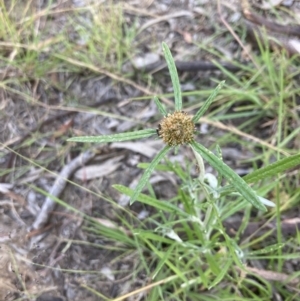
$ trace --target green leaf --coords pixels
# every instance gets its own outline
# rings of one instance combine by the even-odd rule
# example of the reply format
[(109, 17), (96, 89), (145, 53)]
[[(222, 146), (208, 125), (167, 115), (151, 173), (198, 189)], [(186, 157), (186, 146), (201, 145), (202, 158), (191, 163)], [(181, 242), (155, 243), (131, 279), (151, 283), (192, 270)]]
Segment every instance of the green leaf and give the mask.
[(258, 250), (254, 251), (248, 253), (247, 255), (251, 256), (252, 255), (267, 254), (275, 251), (284, 247), (284, 244), (282, 243), (276, 243), (278, 244), (274, 244)]
[[(156, 199), (147, 195), (140, 193), (141, 194), (137, 197), (140, 202), (147, 205), (151, 206), (157, 209), (157, 210), (161, 210), (165, 212), (175, 213), (182, 217), (188, 218), (191, 216), (190, 215), (183, 211), (177, 206), (176, 206), (171, 203), (159, 200)], [(114, 188), (123, 194), (130, 196), (132, 196), (134, 192), (133, 190), (129, 188), (122, 185), (115, 184), (113, 187)]]
[(199, 120), (204, 114), (207, 110), (211, 104), (215, 99), (220, 89), (224, 86), (225, 82), (226, 81), (221, 81), (217, 87), (216, 87), (212, 93), (205, 102), (200, 108), (194, 116), (193, 118), (193, 122), (195, 123), (199, 121)]
[(220, 271), (214, 280), (210, 285), (208, 288), (209, 289), (213, 288), (215, 286), (220, 282), (221, 282), (226, 275), (229, 274), (228, 271), (231, 266), (232, 268), (233, 262), (233, 260), (229, 258), (226, 258), (225, 264), (219, 267), (221, 268)]
[(265, 206), (261, 202), (253, 189), (240, 177), (228, 166), (219, 158), (210, 151), (203, 146), (198, 143), (194, 141), (190, 143), (195, 151), (199, 153), (208, 163), (226, 178), (229, 183), (233, 185), (236, 190), (249, 202), (258, 209), (263, 211), (267, 211)]
[[(247, 175), (242, 178), (246, 183), (255, 183), (259, 181), (286, 171), (299, 165), (300, 163), (300, 154), (295, 154), (297, 155), (290, 156), (280, 160), (265, 167), (259, 169)], [(229, 185), (225, 187), (224, 187), (219, 190), (220, 193), (224, 194), (228, 194), (233, 192), (234, 190), (233, 185)]]
[(226, 232), (224, 232), (222, 233), (226, 241), (226, 245), (229, 250), (230, 254), (231, 254), (232, 258), (235, 262), (238, 267), (243, 268), (244, 266), (243, 262), (244, 260), (244, 253), (239, 246), (235, 241), (235, 240), (230, 238)]
[[(155, 169), (155, 170), (160, 171), (172, 171), (172, 168), (169, 166), (162, 164), (158, 164)], [(138, 163), (137, 167), (141, 169), (145, 169), (148, 168), (148, 165), (149, 167), (150, 163)]]
[(145, 129), (147, 130), (142, 130), (131, 132), (114, 134), (112, 135), (95, 136), (91, 136), (73, 137), (68, 139), (67, 141), (88, 143), (102, 143), (113, 142), (131, 140), (143, 138), (151, 136), (154, 134), (156, 134), (156, 130), (152, 129)]
[(161, 259), (158, 263), (155, 269), (152, 273), (152, 279), (155, 279), (161, 269), (166, 265), (166, 261), (170, 258), (176, 246), (177, 246), (176, 243), (172, 243), (167, 249), (167, 250)]
[(163, 116), (167, 116), (167, 113), (164, 107), (160, 101), (157, 96), (154, 96), (154, 100), (159, 111)]
[(136, 188), (135, 189), (133, 194), (130, 200), (130, 204), (132, 204), (137, 198), (141, 192), (144, 186), (145, 186), (151, 175), (151, 174), (157, 165), (161, 160), (167, 153), (171, 148), (170, 146), (165, 146), (156, 156), (152, 161), (148, 167), (144, 172)]
[(182, 109), (182, 100), (180, 84), (176, 67), (174, 60), (170, 51), (166, 43), (163, 42), (162, 45), (163, 50), (167, 64), (171, 78), (174, 91), (175, 106), (175, 110), (177, 111), (181, 111)]
[(287, 170), (295, 167), (299, 165), (300, 165), (300, 153), (295, 155), (284, 158), (263, 168), (261, 168), (243, 177), (244, 180), (248, 183), (253, 183), (263, 179), (265, 179), (286, 171)]

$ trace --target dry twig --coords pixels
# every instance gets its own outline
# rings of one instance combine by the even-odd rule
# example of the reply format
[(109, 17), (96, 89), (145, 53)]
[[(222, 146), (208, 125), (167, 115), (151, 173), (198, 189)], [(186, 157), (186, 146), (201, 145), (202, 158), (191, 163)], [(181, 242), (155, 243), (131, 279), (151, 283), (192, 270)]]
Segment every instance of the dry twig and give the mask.
[(73, 173), (73, 172), (84, 164), (85, 164), (95, 156), (95, 151), (87, 151), (76, 158), (63, 168), (54, 183), (50, 191), (49, 190), (49, 195), (46, 199), (44, 203), (31, 228), (32, 230), (36, 230), (42, 228), (47, 222), (49, 218), (50, 213), (54, 210), (56, 202), (52, 199), (59, 197), (66, 185), (67, 180)]

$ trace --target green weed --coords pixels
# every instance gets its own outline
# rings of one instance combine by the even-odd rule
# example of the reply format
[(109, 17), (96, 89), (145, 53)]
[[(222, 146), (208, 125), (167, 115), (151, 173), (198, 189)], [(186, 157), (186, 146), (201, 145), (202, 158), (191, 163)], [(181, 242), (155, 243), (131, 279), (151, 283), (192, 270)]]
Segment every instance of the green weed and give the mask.
[[(183, 131), (189, 127), (190, 121), (196, 122), (201, 118), (213, 101), (224, 83), (220, 84), (198, 111), (189, 121), (182, 126), (180, 118), (186, 118), (186, 113), (181, 113), (182, 105), (181, 93), (176, 68), (169, 49), (163, 43), (163, 48), (173, 83), (175, 103), (175, 113), (168, 114), (166, 110), (156, 97), (155, 101), (164, 118), (158, 130), (158, 134), (166, 144), (150, 164), (140, 165), (146, 169), (135, 190), (119, 185), (113, 185), (117, 190), (131, 197), (131, 204), (136, 200), (157, 210), (157, 214), (150, 218), (149, 222), (155, 225), (155, 231), (150, 231), (144, 228), (133, 229), (140, 248), (153, 254), (147, 260), (143, 259), (143, 268), (151, 273), (152, 280), (158, 282), (163, 279), (171, 279), (170, 281), (150, 291), (147, 300), (158, 300), (154, 298), (186, 300), (192, 296), (193, 300), (209, 300), (215, 289), (219, 291), (218, 284), (222, 282), (231, 283), (231, 289), (234, 295), (246, 295), (253, 297), (251, 286), (259, 291), (260, 300), (268, 299), (271, 294), (271, 287), (266, 281), (264, 286), (256, 281), (241, 277), (239, 273), (248, 273), (246, 263), (254, 254), (271, 256), (284, 246), (281, 242), (261, 248), (256, 252), (251, 252), (248, 246), (238, 245), (238, 237), (246, 227), (251, 213), (251, 204), (261, 210), (266, 211), (265, 205), (274, 206), (274, 203), (259, 196), (247, 183), (254, 183), (281, 173), (299, 164), (300, 160), (299, 154), (282, 159), (267, 167), (255, 171), (242, 179), (222, 161), (222, 151), (218, 148), (215, 154), (208, 150), (193, 138), (186, 141), (178, 140), (177, 133), (181, 136), (187, 134)], [(159, 200), (141, 193), (151, 174), (156, 168), (173, 172), (183, 181), (177, 197), (171, 200)], [(159, 163), (171, 149), (185, 143), (192, 147), (199, 170), (199, 178), (191, 179), (188, 172), (173, 164), (159, 165)], [(103, 143), (107, 142), (131, 140), (156, 135), (155, 129), (150, 129), (107, 136), (91, 137), (73, 137), (68, 141)], [(222, 224), (226, 219), (244, 210), (244, 219), (236, 236), (230, 237)], [(203, 159), (218, 171), (218, 178), (205, 172)], [(197, 298), (193, 293), (202, 287), (209, 290)], [(230, 300), (231, 295), (230, 290), (223, 289), (222, 294)], [(279, 259), (284, 259), (284, 255), (279, 255)], [(222, 185), (225, 179), (228, 184)]]

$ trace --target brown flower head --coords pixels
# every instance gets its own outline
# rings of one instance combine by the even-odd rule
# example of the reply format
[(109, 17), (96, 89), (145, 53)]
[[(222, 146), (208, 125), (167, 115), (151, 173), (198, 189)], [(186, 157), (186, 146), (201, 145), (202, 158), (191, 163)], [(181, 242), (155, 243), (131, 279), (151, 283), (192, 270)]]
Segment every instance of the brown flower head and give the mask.
[(175, 112), (164, 117), (163, 121), (159, 125), (157, 131), (159, 137), (162, 138), (165, 143), (170, 146), (175, 146), (190, 143), (194, 138), (194, 134), (196, 130), (194, 122), (193, 123), (192, 118), (193, 117), (182, 111), (175, 111)]

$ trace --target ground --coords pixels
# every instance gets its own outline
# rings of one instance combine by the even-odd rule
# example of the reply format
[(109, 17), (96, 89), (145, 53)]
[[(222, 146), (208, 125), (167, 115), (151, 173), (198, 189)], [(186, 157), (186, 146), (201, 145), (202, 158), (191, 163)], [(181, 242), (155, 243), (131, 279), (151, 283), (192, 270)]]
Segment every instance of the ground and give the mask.
[[(66, 142), (69, 137), (104, 135), (149, 128), (156, 129), (161, 119), (153, 98), (156, 94), (169, 111), (173, 110), (172, 84), (164, 60), (161, 43), (166, 42), (176, 61), (192, 63), (179, 71), (183, 100), (183, 111), (194, 114), (221, 80), (226, 80), (226, 86), (197, 126), (196, 140), (211, 149), (221, 146), (223, 160), (241, 177), (289, 155), (296, 155), (299, 148), (299, 73), (298, 69), (300, 5), (297, 1), (209, 1), (205, 0), (85, 1), (66, 0), (48, 1), (1, 1), (0, 44), (1, 97), (0, 172), (0, 301), (25, 300), (51, 301), (72, 300), (217, 300), (225, 297), (229, 300), (299, 300), (299, 217), (299, 177), (297, 168), (291, 168), (271, 179), (261, 179), (255, 188), (278, 206), (264, 214), (247, 206), (226, 211), (219, 226), (213, 225), (210, 246), (215, 258), (200, 251), (201, 263), (190, 259), (204, 246), (197, 242), (197, 231), (190, 233), (191, 221), (181, 222), (171, 210), (162, 214), (158, 203), (153, 207), (140, 202), (129, 205), (129, 197), (116, 184), (134, 189), (142, 173), (139, 163), (149, 163), (164, 144), (157, 135), (143, 140), (98, 144)], [(185, 191), (194, 191), (193, 181), (199, 173), (191, 148), (184, 146), (177, 152), (170, 153), (163, 169), (154, 172), (144, 192), (157, 200), (180, 201), (178, 207), (187, 209), (184, 199), (193, 197)], [(232, 252), (222, 247), (223, 241), (234, 237), (235, 251), (242, 250), (250, 257), (225, 261), (224, 274), (213, 263)], [(287, 31), (275, 32), (276, 26), (264, 30), (259, 22), (251, 22), (244, 12), (252, 12), (266, 20), (280, 24)], [(180, 267), (180, 262), (189, 269), (203, 270), (202, 282), (193, 283)], [(169, 242), (178, 239), (165, 231), (171, 229), (186, 242), (182, 250)], [(173, 281), (176, 277), (183, 283), (191, 285), (187, 293)], [(206, 171), (215, 175), (216, 171), (206, 164)], [(209, 273), (211, 267), (217, 271), (213, 277)], [(202, 67), (192, 70), (197, 61)], [(241, 268), (247, 265), (250, 276)], [(199, 193), (199, 199), (205, 199), (205, 194)], [(218, 236), (218, 231), (229, 235)]]

